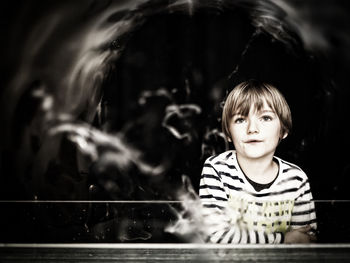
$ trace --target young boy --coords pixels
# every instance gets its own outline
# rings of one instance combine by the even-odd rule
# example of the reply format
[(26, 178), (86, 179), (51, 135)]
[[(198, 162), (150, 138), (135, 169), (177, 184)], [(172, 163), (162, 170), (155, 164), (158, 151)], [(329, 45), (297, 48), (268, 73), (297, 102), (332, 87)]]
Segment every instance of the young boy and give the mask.
[(222, 129), (229, 142), (233, 143), (235, 150), (230, 150), (207, 159), (204, 165), (201, 178), (199, 195), (205, 208), (205, 219), (208, 224), (208, 241), (216, 243), (308, 243), (315, 241), (316, 223), (315, 209), (307, 176), (299, 167), (274, 156), (275, 151), (280, 141), (286, 138), (292, 126), (291, 114), (288, 104), (283, 96), (276, 88), (271, 85), (251, 80), (238, 85), (229, 93), (224, 106), (222, 116)]

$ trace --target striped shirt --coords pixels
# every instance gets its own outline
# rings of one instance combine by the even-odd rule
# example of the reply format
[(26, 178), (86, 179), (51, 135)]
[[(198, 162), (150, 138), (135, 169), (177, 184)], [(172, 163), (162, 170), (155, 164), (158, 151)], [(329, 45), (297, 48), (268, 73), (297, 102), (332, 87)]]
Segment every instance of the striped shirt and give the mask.
[(270, 187), (257, 192), (248, 181), (238, 164), (235, 151), (227, 151), (216, 156), (212, 156), (205, 161), (202, 172), (200, 184), (199, 194), (204, 210), (204, 215), (207, 226), (207, 241), (217, 243), (283, 243), (284, 239), (284, 234), (291, 229), (302, 227), (310, 224), (312, 228), (311, 234), (315, 234), (317, 228), (315, 208), (308, 179), (305, 173), (297, 166), (287, 162), (277, 157), (273, 158), (278, 161), (279, 169), (277, 177)]

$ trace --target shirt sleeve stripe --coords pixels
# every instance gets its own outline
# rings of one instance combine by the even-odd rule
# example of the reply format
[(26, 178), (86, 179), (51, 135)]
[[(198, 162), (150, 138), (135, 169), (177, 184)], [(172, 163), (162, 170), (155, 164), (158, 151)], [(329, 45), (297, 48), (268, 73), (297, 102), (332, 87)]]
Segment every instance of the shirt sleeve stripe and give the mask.
[(223, 165), (227, 167), (232, 170), (237, 170), (236, 166), (234, 165), (232, 165), (222, 162), (219, 161), (214, 164), (216, 165)]
[(221, 210), (225, 209), (225, 207), (217, 205), (218, 204), (204, 204), (202, 205), (206, 208), (217, 208)]
[(223, 198), (218, 196), (214, 196), (210, 194), (206, 195), (200, 195), (200, 198), (203, 199), (215, 199), (219, 201), (225, 201), (229, 200), (227, 198)]
[(217, 180), (221, 182), (221, 181), (219, 177), (212, 174), (203, 174), (202, 173), (201, 178), (213, 179)]
[(311, 214), (311, 213), (315, 212), (315, 211), (314, 207), (313, 209), (303, 211), (293, 212), (292, 211), (292, 216), (305, 215)]
[(295, 201), (294, 206), (302, 206), (307, 204), (308, 205), (312, 202), (308, 200), (309, 201)]
[(225, 231), (217, 241), (217, 243), (221, 243), (222, 241), (226, 236), (230, 230), (231, 229), (229, 229)]
[(229, 173), (223, 172), (219, 172), (219, 175), (223, 175), (230, 178), (234, 180), (237, 180), (241, 182), (241, 183), (245, 183), (244, 182), (241, 178), (237, 176), (233, 176)]
[(293, 221), (289, 224), (292, 226), (301, 226), (308, 225), (314, 223), (316, 223), (317, 219), (316, 221), (316, 218), (306, 221), (297, 222)]
[(219, 186), (209, 185), (200, 185), (199, 189), (207, 189), (205, 188), (215, 190), (219, 190), (225, 193), (225, 190)]
[(224, 186), (232, 190), (240, 191), (243, 189), (239, 187), (236, 187), (232, 185), (225, 183), (224, 182)]

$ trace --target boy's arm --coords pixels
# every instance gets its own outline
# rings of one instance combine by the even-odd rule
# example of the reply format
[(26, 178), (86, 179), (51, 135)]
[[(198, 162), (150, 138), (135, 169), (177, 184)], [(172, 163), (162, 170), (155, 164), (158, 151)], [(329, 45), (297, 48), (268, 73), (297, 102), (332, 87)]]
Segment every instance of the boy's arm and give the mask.
[(316, 216), (315, 203), (314, 203), (309, 183), (306, 178), (301, 185), (298, 191), (299, 196), (296, 198), (292, 212), (291, 223), (291, 228), (296, 229), (308, 226), (312, 227), (308, 233), (312, 235), (316, 234), (317, 227)]
[(208, 242), (215, 243), (254, 244), (276, 244), (284, 242), (284, 234), (279, 232), (268, 234), (263, 231), (259, 231), (251, 230), (239, 227), (237, 223), (230, 221), (224, 211), (221, 213), (213, 210), (213, 208), (205, 208), (207, 215), (205, 222), (205, 227), (207, 231), (206, 240)]
[(284, 243), (284, 234), (279, 232), (267, 234), (263, 231), (257, 231), (241, 228), (237, 222), (239, 215), (239, 211), (232, 211), (232, 209), (228, 215), (226, 208), (228, 204), (228, 199), (229, 197), (225, 190), (226, 188), (223, 183), (219, 172), (207, 161), (204, 165), (201, 178), (199, 194), (203, 205), (203, 212), (207, 241), (214, 243)]

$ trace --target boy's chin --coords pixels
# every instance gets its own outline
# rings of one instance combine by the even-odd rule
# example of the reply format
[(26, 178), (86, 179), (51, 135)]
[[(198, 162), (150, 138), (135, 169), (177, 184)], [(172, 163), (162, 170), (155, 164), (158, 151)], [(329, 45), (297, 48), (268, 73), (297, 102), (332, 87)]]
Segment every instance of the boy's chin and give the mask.
[[(252, 159), (257, 159), (264, 158), (270, 155), (269, 153), (260, 151), (245, 151), (245, 153), (241, 155), (244, 156), (245, 158)], [(273, 155), (272, 153), (272, 155), (271, 158)]]

